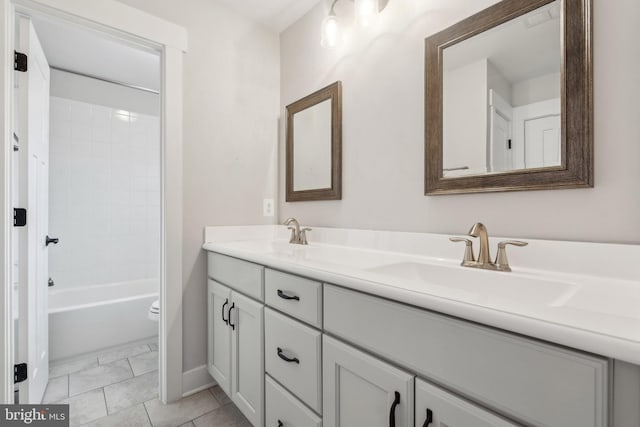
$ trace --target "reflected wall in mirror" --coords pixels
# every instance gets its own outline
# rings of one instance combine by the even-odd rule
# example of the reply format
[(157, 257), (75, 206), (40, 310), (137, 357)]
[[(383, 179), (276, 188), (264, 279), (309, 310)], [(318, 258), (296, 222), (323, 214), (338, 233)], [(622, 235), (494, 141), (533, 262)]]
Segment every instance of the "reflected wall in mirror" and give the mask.
[(426, 44), (426, 171), (425, 176), (426, 194), (435, 194), (592, 186), (592, 137), (590, 0), (505, 0), (427, 39)]
[(341, 83), (339, 81), (287, 106), (286, 165), (286, 201), (341, 200), (341, 126)]

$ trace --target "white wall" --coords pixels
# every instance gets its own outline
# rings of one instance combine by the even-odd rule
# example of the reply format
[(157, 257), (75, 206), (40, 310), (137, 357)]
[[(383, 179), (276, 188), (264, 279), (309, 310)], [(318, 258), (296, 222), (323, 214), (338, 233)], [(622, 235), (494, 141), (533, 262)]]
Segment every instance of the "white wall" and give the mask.
[(487, 172), (487, 126), (488, 92), (487, 82), (488, 62), (486, 58), (460, 67), (443, 72), (443, 169), (468, 168), (464, 170), (445, 171), (444, 176), (450, 176), (465, 174), (481, 174)]
[(121, 107), (115, 108), (57, 97), (51, 97), (50, 109), (49, 234), (60, 239), (60, 243), (49, 248), (49, 272), (56, 284), (56, 288), (68, 288), (158, 278), (160, 265), (160, 126), (158, 117), (125, 111), (126, 99), (136, 99), (137, 91), (122, 99)]
[(519, 82), (513, 84), (512, 97), (512, 106), (516, 107), (552, 99), (559, 98), (561, 94), (561, 73), (552, 73), (537, 77), (532, 79)]
[(465, 233), (475, 221), (484, 221), (491, 234), (516, 237), (640, 243), (640, 166), (640, 146), (637, 142), (640, 134), (640, 86), (637, 81), (640, 70), (640, 55), (635, 54), (640, 33), (637, 18), (640, 14), (640, 2), (633, 0), (594, 0), (595, 189), (582, 189), (440, 196), (424, 197), (424, 38), (494, 3), (490, 0), (475, 1), (458, 0), (407, 1), (391, 0), (381, 16), (379, 25), (369, 30), (348, 31), (351, 41), (336, 50), (325, 50), (320, 47), (319, 30), (324, 11), (321, 4), (281, 35), (281, 107), (336, 80), (343, 81), (343, 201), (284, 203), (284, 162), (282, 133), (280, 147), (280, 219), (295, 215), (304, 225), (424, 231), (452, 234)]
[[(159, 116), (160, 110), (159, 95), (152, 93), (133, 89), (67, 72), (51, 69), (51, 96), (66, 98), (92, 104), (97, 104), (117, 109), (123, 109), (149, 115)], [(156, 72), (160, 73), (159, 67)]]
[(168, 1), (146, 0), (121, 0), (122, 2), (182, 26), (188, 30), (189, 50), (184, 59), (184, 177), (183, 322), (183, 365), (184, 371), (206, 364), (206, 257), (202, 249), (204, 225), (219, 225), (272, 223), (275, 218), (263, 218), (262, 213), (263, 197), (275, 198), (276, 175), (275, 162), (277, 146), (279, 100), (279, 44), (277, 34), (253, 23), (211, 0)]

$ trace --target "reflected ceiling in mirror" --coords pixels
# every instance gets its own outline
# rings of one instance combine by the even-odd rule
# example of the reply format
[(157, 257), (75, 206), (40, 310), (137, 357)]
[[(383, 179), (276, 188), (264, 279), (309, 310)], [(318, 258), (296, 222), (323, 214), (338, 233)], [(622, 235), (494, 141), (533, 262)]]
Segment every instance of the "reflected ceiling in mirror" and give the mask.
[(557, 0), (443, 50), (443, 177), (477, 175), (523, 169), (561, 166), (561, 69), (562, 65), (561, 10), (560, 0)]

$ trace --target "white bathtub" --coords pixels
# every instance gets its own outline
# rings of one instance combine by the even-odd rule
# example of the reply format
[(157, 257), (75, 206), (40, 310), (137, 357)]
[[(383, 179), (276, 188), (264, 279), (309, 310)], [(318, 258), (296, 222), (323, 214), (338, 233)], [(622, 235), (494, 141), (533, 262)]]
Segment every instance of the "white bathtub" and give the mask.
[(159, 284), (158, 279), (151, 279), (110, 284), (64, 289), (51, 288), (49, 294), (49, 357), (51, 361), (67, 358), (156, 336), (158, 335), (158, 323), (148, 319), (148, 310), (152, 302), (158, 298)]

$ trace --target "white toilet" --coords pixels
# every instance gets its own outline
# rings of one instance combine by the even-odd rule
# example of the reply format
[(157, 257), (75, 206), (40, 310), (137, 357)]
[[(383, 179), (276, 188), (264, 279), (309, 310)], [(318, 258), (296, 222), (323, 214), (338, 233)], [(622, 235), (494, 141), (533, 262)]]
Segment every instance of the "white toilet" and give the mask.
[(148, 316), (149, 319), (153, 321), (159, 321), (159, 313), (160, 309), (159, 300), (155, 300), (151, 305), (149, 309)]

